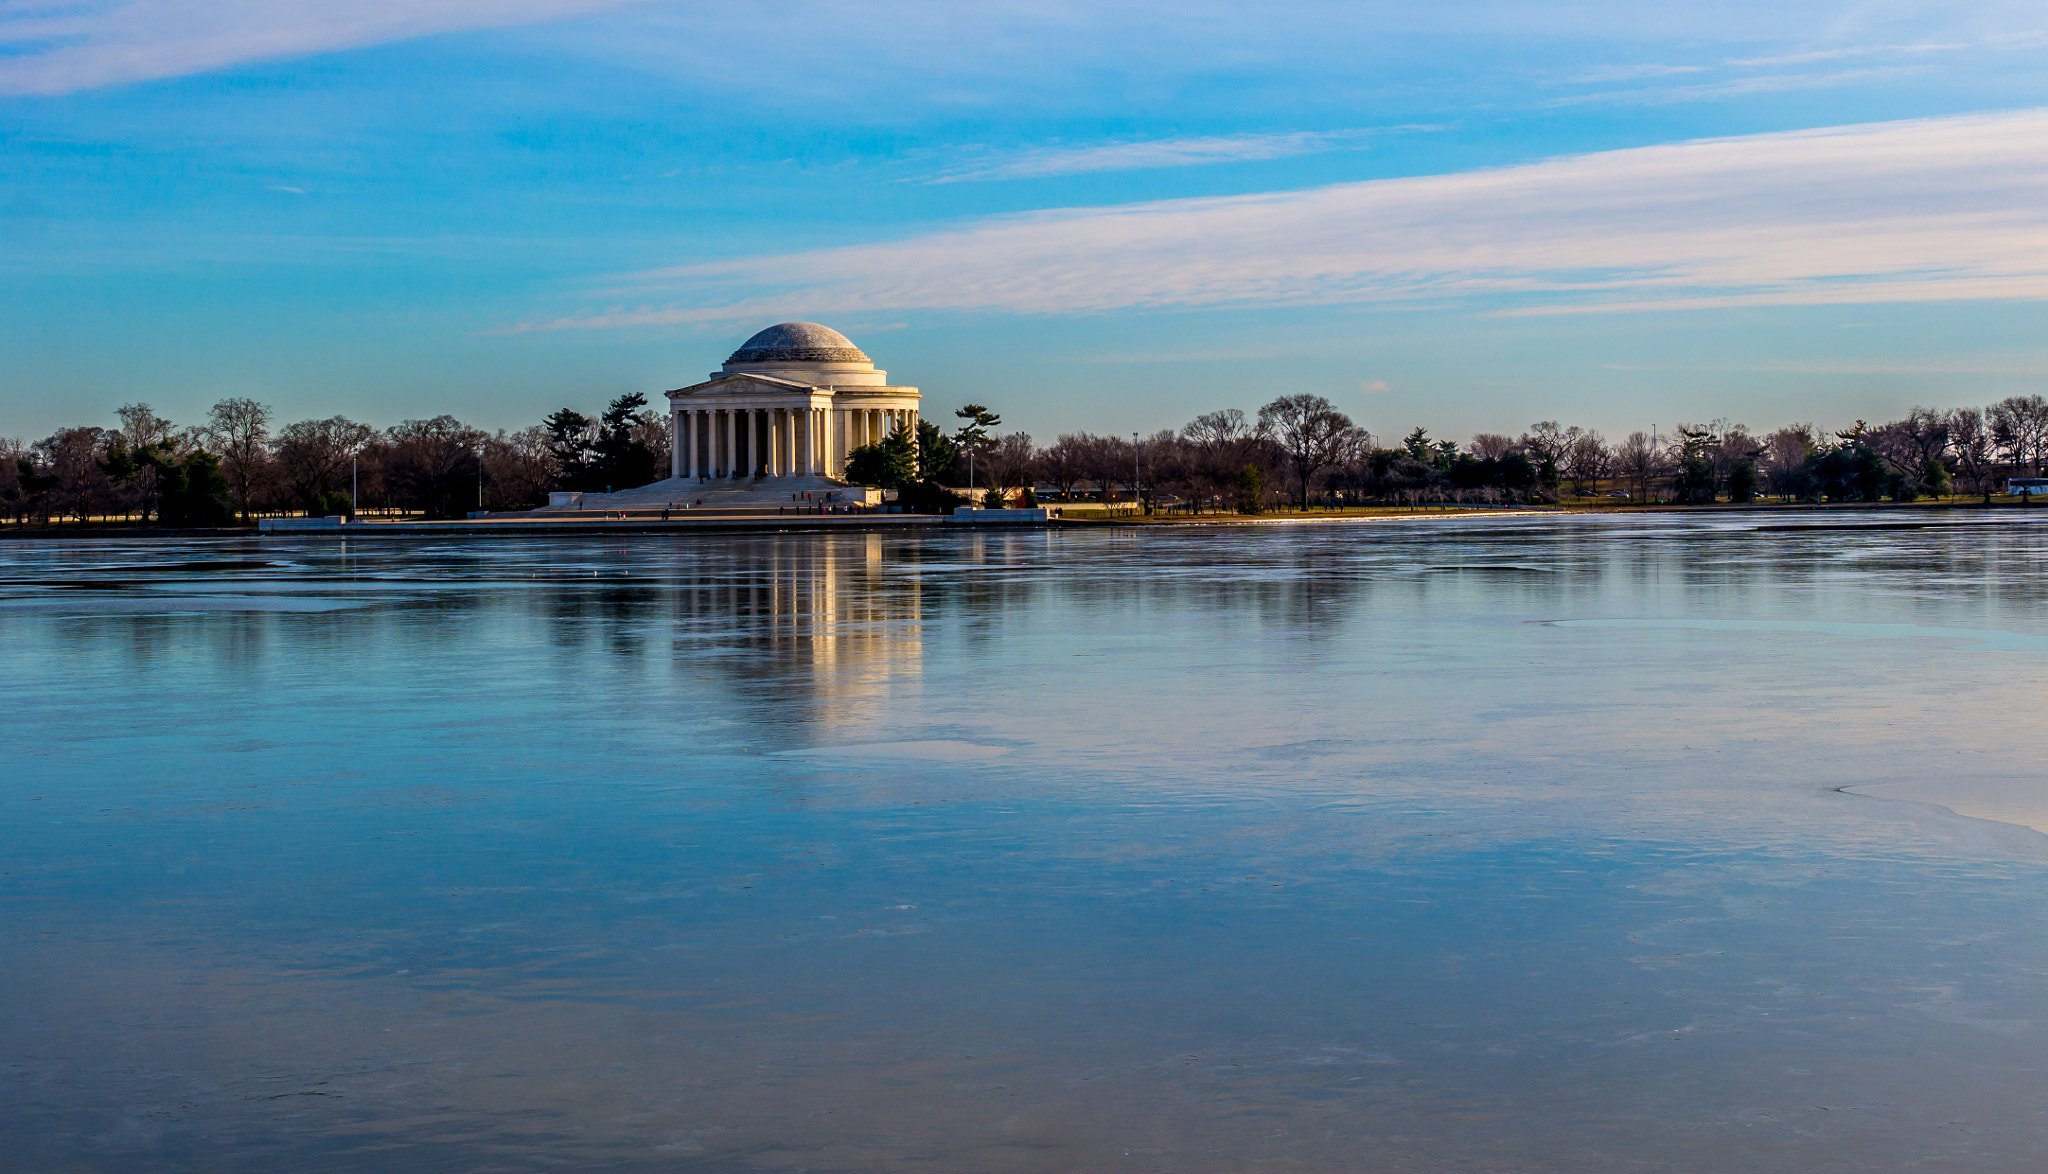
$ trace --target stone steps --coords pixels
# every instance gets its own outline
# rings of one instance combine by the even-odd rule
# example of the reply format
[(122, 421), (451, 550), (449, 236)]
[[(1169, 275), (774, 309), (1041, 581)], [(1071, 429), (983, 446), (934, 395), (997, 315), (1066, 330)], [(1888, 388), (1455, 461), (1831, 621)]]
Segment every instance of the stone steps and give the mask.
[(722, 511), (767, 509), (802, 504), (802, 495), (811, 494), (810, 505), (834, 496), (859, 503), (869, 491), (815, 475), (733, 480), (719, 477), (700, 482), (693, 478), (672, 478), (637, 488), (610, 493), (584, 493), (579, 504), (544, 507), (534, 513), (591, 512), (622, 510), (692, 509)]

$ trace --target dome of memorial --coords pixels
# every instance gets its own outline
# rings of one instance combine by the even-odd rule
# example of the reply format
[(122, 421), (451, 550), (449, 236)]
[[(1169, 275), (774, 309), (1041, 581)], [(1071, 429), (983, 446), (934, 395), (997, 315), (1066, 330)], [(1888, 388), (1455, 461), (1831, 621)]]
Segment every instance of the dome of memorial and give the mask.
[(844, 335), (823, 325), (805, 322), (787, 322), (763, 329), (747, 340), (727, 361), (727, 365), (802, 362), (844, 362), (867, 363), (872, 361)]

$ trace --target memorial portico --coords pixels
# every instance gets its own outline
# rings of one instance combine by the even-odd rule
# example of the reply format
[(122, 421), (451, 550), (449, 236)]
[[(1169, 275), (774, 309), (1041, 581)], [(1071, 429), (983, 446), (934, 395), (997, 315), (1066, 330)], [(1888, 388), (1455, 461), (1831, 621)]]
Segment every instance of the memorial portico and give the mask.
[(915, 436), (920, 396), (918, 388), (888, 385), (885, 374), (846, 337), (824, 326), (809, 323), (782, 323), (755, 334), (705, 382), (667, 392), (673, 429), (673, 476), (689, 481), (800, 478), (841, 479), (848, 452), (903, 430)]

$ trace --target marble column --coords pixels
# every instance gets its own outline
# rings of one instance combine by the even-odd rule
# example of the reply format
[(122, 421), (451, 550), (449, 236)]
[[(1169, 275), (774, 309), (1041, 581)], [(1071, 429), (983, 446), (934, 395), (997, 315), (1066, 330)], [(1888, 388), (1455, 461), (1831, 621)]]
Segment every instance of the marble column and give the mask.
[(738, 423), (740, 412), (736, 409), (729, 408), (724, 411), (725, 421), (725, 446), (723, 472), (728, 478), (737, 476), (738, 436)]
[(767, 468), (768, 475), (772, 477), (781, 477), (785, 473), (783, 456), (784, 432), (781, 409), (770, 408), (766, 411), (769, 437)]

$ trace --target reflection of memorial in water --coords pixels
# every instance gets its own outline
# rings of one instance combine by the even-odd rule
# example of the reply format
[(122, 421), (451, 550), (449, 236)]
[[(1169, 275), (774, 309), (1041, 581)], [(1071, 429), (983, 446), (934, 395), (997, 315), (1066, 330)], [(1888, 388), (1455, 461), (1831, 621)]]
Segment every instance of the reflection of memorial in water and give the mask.
[(883, 534), (805, 535), (735, 544), (728, 562), (678, 570), (674, 579), (675, 614), (681, 630), (676, 647), (679, 661), (717, 666), (742, 700), (809, 709), (808, 718), (829, 722), (872, 718), (899, 687), (921, 677), (923, 652), (923, 611), (916, 565), (885, 549)]

